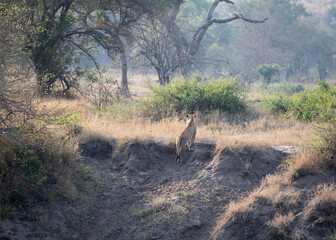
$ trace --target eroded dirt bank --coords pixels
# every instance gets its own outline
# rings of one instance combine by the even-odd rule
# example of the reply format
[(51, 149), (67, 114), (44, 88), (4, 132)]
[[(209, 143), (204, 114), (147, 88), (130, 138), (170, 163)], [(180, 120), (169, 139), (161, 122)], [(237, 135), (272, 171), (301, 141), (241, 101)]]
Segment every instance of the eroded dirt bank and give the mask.
[(161, 142), (129, 142), (118, 148), (113, 144), (97, 140), (81, 144), (83, 166), (93, 172), (97, 179), (95, 184), (91, 184), (87, 194), (95, 194), (80, 203), (53, 203), (45, 212), (41, 220), (34, 222), (17, 219), (2, 221), (0, 239), (139, 239), (207, 239), (211, 238), (212, 231), (229, 202), (245, 195), (260, 184), (261, 179), (268, 174), (277, 171), (281, 161), (289, 154), (282, 148), (259, 149), (245, 148), (232, 150), (226, 149), (217, 149), (213, 143), (199, 142), (194, 152), (187, 153), (183, 156), (184, 162), (180, 163), (175, 162), (175, 147)]

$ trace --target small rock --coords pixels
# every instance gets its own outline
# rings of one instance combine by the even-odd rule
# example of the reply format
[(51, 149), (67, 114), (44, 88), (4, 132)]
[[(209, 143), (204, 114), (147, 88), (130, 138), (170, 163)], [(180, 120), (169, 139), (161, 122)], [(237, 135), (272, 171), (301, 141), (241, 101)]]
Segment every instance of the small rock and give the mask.
[(278, 146), (273, 146), (272, 148), (283, 153), (284, 154), (293, 154), (299, 151), (300, 149), (300, 147), (291, 145), (276, 145)]
[(197, 229), (202, 228), (200, 227), (204, 224), (203, 223), (199, 218), (190, 218), (187, 223), (186, 225), (186, 229)]

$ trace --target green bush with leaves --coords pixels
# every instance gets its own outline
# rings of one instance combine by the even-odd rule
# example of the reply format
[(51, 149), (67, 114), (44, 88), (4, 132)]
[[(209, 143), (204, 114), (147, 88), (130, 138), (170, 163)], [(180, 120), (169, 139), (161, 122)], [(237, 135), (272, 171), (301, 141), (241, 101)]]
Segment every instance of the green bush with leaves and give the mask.
[(291, 116), (298, 120), (303, 121), (331, 121), (336, 119), (336, 89), (329, 84), (325, 82), (319, 82), (318, 87), (312, 90), (306, 89), (304, 91), (295, 93), (292, 97), (289, 97), (284, 94), (280, 94), (270, 98), (264, 98), (263, 102), (266, 109), (275, 115), (280, 115), (285, 114), (285, 116)]
[(143, 111), (145, 115), (156, 118), (171, 116), (177, 113), (186, 112), (192, 113), (196, 111), (200, 111), (206, 113), (214, 110), (218, 110), (232, 113), (236, 113), (244, 111), (246, 107), (246, 102), (245, 97), (246, 90), (239, 82), (234, 79), (220, 79), (216, 80), (212, 79), (208, 81), (203, 81), (198, 77), (194, 77), (189, 79), (184, 78), (170, 83), (170, 84), (163, 86), (156, 86), (151, 89), (151, 93), (143, 102)]
[(295, 118), (302, 121), (308, 121), (319, 120), (326, 121), (335, 120), (336, 116), (336, 89), (329, 84), (325, 82), (318, 82), (319, 87), (318, 88), (311, 90), (306, 89), (306, 90), (300, 93), (294, 94), (292, 100), (293, 100), (293, 104), (291, 108), (292, 113)]
[(265, 108), (274, 115), (283, 115), (287, 113), (290, 109), (292, 104), (292, 100), (287, 96), (284, 94), (279, 94), (273, 97), (263, 99), (263, 103)]

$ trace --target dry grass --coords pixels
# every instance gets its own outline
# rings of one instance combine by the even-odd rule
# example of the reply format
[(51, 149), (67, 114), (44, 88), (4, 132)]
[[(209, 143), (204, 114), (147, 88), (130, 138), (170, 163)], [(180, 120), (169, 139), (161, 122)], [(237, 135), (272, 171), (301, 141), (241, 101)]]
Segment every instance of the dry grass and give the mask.
[(293, 221), (295, 217), (293, 213), (293, 212), (290, 211), (288, 214), (282, 214), (276, 213), (273, 219), (268, 221), (267, 224), (268, 225), (278, 229), (276, 230), (284, 236), (286, 236), (290, 227), (291, 222)]
[(315, 127), (315, 138), (309, 143), (304, 152), (302, 152), (293, 156), (289, 162), (288, 160), (286, 175), (286, 180), (290, 182), (294, 181), (310, 172), (320, 172), (325, 171), (329, 169), (336, 169), (335, 153), (336, 155), (336, 123), (329, 123), (331, 124), (320, 125), (319, 127)]
[[(229, 223), (233, 221), (239, 217), (240, 218), (244, 219), (258, 206), (256, 203), (258, 199), (266, 199), (275, 206), (284, 206), (288, 207), (292, 206), (294, 208), (300, 204), (300, 192), (296, 190), (292, 187), (283, 182), (283, 174), (277, 173), (279, 174), (268, 175), (264, 178), (259, 188), (252, 191), (248, 196), (244, 196), (239, 200), (230, 202), (223, 217), (219, 221), (215, 227), (213, 231), (213, 235), (215, 235)], [(273, 220), (272, 224), (276, 223), (275, 221), (280, 222), (280, 214), (279, 218)], [(291, 217), (288, 214), (287, 218)], [(282, 216), (283, 221), (285, 216)]]
[[(276, 145), (302, 145), (305, 141), (310, 130), (310, 125), (294, 121), (290, 121), (286, 122), (278, 120), (268, 116), (250, 121), (246, 124), (240, 124), (230, 123), (221, 118), (213, 119), (213, 121), (208, 123), (201, 123), (202, 119), (198, 119), (196, 141), (208, 141), (215, 142), (219, 148), (224, 147), (233, 148), (242, 145), (257, 147), (266, 147)], [(179, 118), (166, 119), (156, 122), (141, 118), (119, 119), (114, 119), (108, 115), (101, 116), (91, 113), (87, 113), (85, 117), (86, 127), (85, 133), (93, 132), (103, 136), (117, 139), (121, 141), (126, 141), (130, 139), (149, 140), (162, 139), (169, 143), (174, 143), (176, 136), (185, 128), (185, 122), (178, 119)]]
[[(275, 145), (302, 145), (307, 139), (311, 128), (309, 124), (303, 123), (297, 121), (280, 119), (255, 109), (251, 108), (248, 113), (234, 116), (216, 113), (204, 116), (198, 114), (198, 125), (196, 141), (210, 141), (216, 143), (218, 148), (226, 147), (233, 148), (240, 146), (249, 146), (259, 148), (267, 147)], [(119, 106), (112, 106), (111, 112), (99, 113), (94, 113), (84, 98), (72, 100), (57, 99), (41, 100), (39, 104), (41, 112), (52, 109), (54, 111), (58, 110), (57, 115), (60, 116), (65, 113), (77, 112), (80, 117), (80, 123), (84, 128), (82, 136), (89, 135), (93, 135), (117, 139), (122, 142), (132, 139), (145, 140), (164, 140), (169, 143), (174, 143), (176, 136), (185, 128), (185, 122), (177, 117), (169, 119), (165, 119), (155, 122), (139, 117), (135, 109), (127, 110), (133, 106), (126, 105), (119, 111), (122, 111), (121, 117), (116, 117), (115, 110)], [(154, 83), (153, 76), (146, 77), (139, 75), (130, 76), (130, 86), (131, 92), (139, 97), (143, 97), (146, 93), (147, 86)], [(134, 88), (141, 88), (140, 92), (133, 92)]]
[(336, 227), (336, 184), (332, 182), (332, 184), (320, 186), (315, 192), (310, 200), (306, 206), (303, 213), (303, 219), (308, 223), (315, 225), (315, 224), (319, 225), (323, 225), (325, 227)]
[(134, 213), (134, 217), (141, 218), (154, 214), (151, 218), (151, 222), (157, 223), (165, 219), (168, 219), (172, 217), (172, 216), (176, 216), (180, 218), (185, 214), (186, 214), (187, 210), (182, 204), (176, 203), (176, 199), (172, 198), (168, 196), (158, 196), (160, 197), (155, 197), (144, 209), (137, 211)]
[(268, 221), (268, 225), (275, 227), (279, 229), (283, 228), (287, 226), (289, 222), (291, 222), (294, 218), (293, 212), (289, 212), (288, 214), (284, 214), (284, 215), (277, 213), (272, 220)]

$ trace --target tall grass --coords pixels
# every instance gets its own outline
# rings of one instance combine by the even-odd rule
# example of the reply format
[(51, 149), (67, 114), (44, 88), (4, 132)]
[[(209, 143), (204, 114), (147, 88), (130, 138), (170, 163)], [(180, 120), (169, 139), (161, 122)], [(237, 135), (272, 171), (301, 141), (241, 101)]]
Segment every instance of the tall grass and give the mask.
[(322, 170), (336, 169), (336, 122), (322, 124), (316, 127), (315, 136), (309, 144), (304, 152), (296, 155), (291, 159), (287, 163), (287, 176), (290, 181), (293, 181), (311, 172), (318, 172)]

